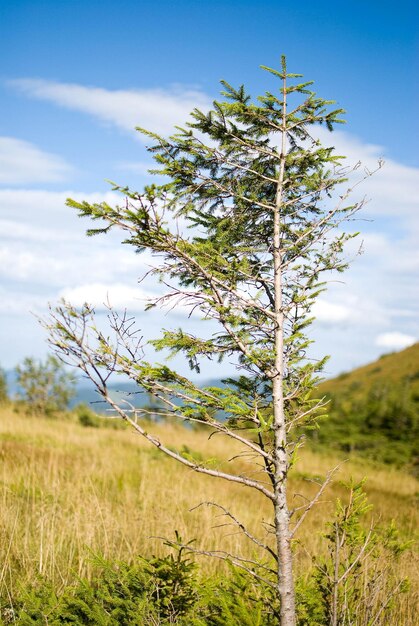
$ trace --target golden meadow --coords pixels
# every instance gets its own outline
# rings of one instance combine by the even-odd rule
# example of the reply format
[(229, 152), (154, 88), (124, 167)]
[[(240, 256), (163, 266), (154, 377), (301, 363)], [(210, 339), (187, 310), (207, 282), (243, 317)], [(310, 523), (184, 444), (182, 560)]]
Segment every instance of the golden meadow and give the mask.
[[(196, 547), (204, 549), (218, 549), (254, 556), (253, 546), (210, 507), (192, 508), (204, 501), (215, 501), (227, 507), (257, 533), (261, 520), (270, 521), (269, 502), (243, 487), (194, 473), (165, 457), (129, 429), (85, 428), (70, 419), (55, 420), (21, 414), (12, 405), (0, 410), (1, 503), (0, 508), (0, 595), (11, 598), (40, 575), (59, 591), (79, 577), (91, 577), (95, 572), (94, 555), (99, 554), (109, 559), (131, 561), (137, 556), (163, 555), (168, 551), (161, 538), (173, 538), (175, 528), (185, 540), (196, 539)], [(418, 515), (415, 505), (417, 482), (413, 476), (389, 467), (369, 464), (361, 460), (351, 460), (342, 465), (333, 483), (301, 527), (296, 546), (296, 568), (301, 575), (310, 565), (310, 555), (323, 551), (322, 533), (333, 511), (335, 499), (345, 493), (340, 482), (352, 477), (357, 480), (367, 476), (366, 491), (373, 510), (371, 514), (379, 524), (386, 524), (394, 518), (403, 538), (414, 538)], [(240, 448), (219, 436), (208, 439), (208, 433), (172, 425), (153, 427), (161, 439), (197, 458), (210, 458), (220, 468), (226, 460), (240, 453)], [(291, 479), (289, 494), (294, 503), (301, 504), (301, 497), (315, 494), (315, 484), (310, 480), (323, 475), (343, 459), (303, 449)], [(411, 593), (403, 595), (399, 609), (400, 624), (414, 624), (417, 598), (414, 582), (417, 575), (417, 559), (411, 550), (402, 557), (399, 566), (399, 576), (411, 578)], [(201, 557), (199, 566), (204, 576), (222, 572), (224, 564), (217, 560)], [(246, 468), (251, 461), (239, 456), (235, 461), (235, 471)]]

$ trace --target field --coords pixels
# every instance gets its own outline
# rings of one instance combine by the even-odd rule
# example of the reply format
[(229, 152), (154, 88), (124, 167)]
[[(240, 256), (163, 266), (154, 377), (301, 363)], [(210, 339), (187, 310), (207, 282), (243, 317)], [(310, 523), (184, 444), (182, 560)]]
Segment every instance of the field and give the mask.
[[(209, 506), (190, 511), (202, 501), (215, 501), (227, 507), (258, 533), (261, 520), (270, 520), (269, 504), (241, 487), (203, 476), (198, 476), (161, 455), (128, 429), (85, 428), (73, 421), (32, 418), (16, 413), (11, 406), (0, 411), (1, 502), (0, 511), (0, 595), (12, 598), (39, 575), (52, 582), (58, 591), (73, 581), (77, 576), (90, 577), (94, 572), (93, 554), (100, 554), (113, 560), (131, 560), (136, 556), (162, 555), (166, 551), (161, 538), (172, 538), (176, 528), (185, 540), (196, 539), (196, 546), (203, 549), (221, 549), (250, 556), (253, 549), (245, 539), (229, 526), (219, 526), (224, 523)], [(311, 563), (307, 554), (321, 553), (324, 524), (334, 508), (334, 500), (344, 493), (339, 481), (352, 477), (358, 480), (367, 475), (366, 489), (370, 502), (374, 505), (373, 516), (381, 525), (395, 519), (403, 538), (413, 538), (418, 521), (415, 500), (417, 482), (413, 476), (387, 467), (352, 460), (343, 464), (336, 479), (319, 505), (302, 526), (296, 553), (296, 568), (301, 573)], [(187, 447), (187, 451), (196, 458), (212, 458), (218, 466), (239, 452), (226, 440), (176, 426), (157, 426), (158, 435), (175, 448)], [(305, 450), (293, 474), (289, 493), (310, 495), (314, 487), (308, 480), (325, 473), (340, 462), (335, 457)], [(414, 590), (402, 597), (403, 624), (414, 624), (416, 594)], [(417, 563), (410, 551), (399, 561), (400, 576), (415, 579)], [(221, 573), (223, 564), (213, 559), (202, 558), (201, 567), (204, 574)], [(237, 459), (236, 471), (249, 460)]]

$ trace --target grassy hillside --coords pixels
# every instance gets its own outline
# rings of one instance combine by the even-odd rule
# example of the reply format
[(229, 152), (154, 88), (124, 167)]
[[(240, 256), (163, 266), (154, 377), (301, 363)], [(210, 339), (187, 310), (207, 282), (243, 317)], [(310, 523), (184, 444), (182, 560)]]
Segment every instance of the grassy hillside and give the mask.
[(328, 411), (328, 418), (321, 420), (321, 429), (309, 435), (315, 442), (332, 447), (345, 453), (352, 453), (389, 463), (394, 463), (400, 466), (408, 464), (414, 471), (418, 464), (419, 408), (419, 343), (400, 352), (384, 355), (375, 362), (339, 376), (320, 385), (319, 392), (330, 400)]
[[(254, 546), (229, 526), (219, 526), (224, 523), (210, 508), (190, 509), (203, 501), (215, 501), (229, 508), (255, 532), (261, 532), (261, 519), (269, 520), (271, 513), (268, 502), (242, 487), (195, 474), (166, 458), (129, 430), (114, 430), (107, 428), (85, 428), (76, 422), (29, 417), (15, 413), (11, 407), (0, 410), (0, 598), (12, 598), (40, 576), (60, 591), (78, 576), (92, 577), (96, 569), (91, 555), (100, 554), (109, 559), (131, 560), (138, 555), (162, 554), (165, 550), (160, 537), (172, 537), (176, 528), (186, 540), (196, 538), (196, 546), (206, 549), (221, 549), (255, 557)], [(404, 539), (411, 538), (419, 521), (415, 503), (418, 482), (408, 474), (361, 460), (345, 462), (321, 505), (313, 510), (302, 527), (296, 547), (296, 567), (300, 575), (311, 567), (311, 554), (321, 554), (325, 549), (322, 535), (333, 510), (335, 497), (346, 497), (341, 481), (352, 476), (358, 480), (370, 474), (365, 488), (374, 507), (374, 518), (384, 525), (394, 518)], [(196, 458), (210, 458), (221, 469), (228, 458), (240, 453), (240, 448), (221, 438), (175, 426), (157, 426), (157, 435), (178, 449), (186, 450)], [(292, 502), (313, 494), (316, 487), (311, 480), (324, 474), (339, 461), (331, 454), (316, 454), (309, 450), (302, 450), (301, 458), (292, 474), (289, 492)], [(414, 624), (415, 593), (402, 597), (397, 609), (402, 618), (393, 624)], [(411, 554), (406, 554), (398, 564), (397, 575), (415, 580), (416, 566)], [(204, 573), (217, 573), (223, 566), (217, 561), (205, 559), (201, 562)], [(235, 471), (247, 469), (252, 461), (241, 456), (235, 462)]]

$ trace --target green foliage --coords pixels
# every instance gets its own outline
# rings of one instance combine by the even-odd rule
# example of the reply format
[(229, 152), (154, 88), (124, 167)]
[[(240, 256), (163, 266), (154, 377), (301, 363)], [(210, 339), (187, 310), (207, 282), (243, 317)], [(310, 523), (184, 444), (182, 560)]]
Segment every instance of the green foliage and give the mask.
[(102, 559), (96, 559), (100, 572), (92, 581), (81, 580), (58, 596), (53, 589), (40, 579), (29, 589), (23, 590), (10, 607), (10, 599), (0, 599), (0, 624), (5, 625), (11, 623), (21, 626), (41, 625), (56, 626), (63, 624), (82, 624), (86, 626), (151, 626), (176, 624), (180, 626), (275, 626), (275, 601), (270, 590), (267, 595), (264, 585), (255, 584), (249, 576), (232, 571), (228, 579), (199, 580), (196, 566), (185, 554), (183, 548), (161, 558), (138, 559), (131, 564), (123, 563), (112, 563)]
[(184, 547), (177, 548), (177, 544), (183, 542), (176, 531), (175, 543), (168, 542), (165, 544), (174, 547), (174, 552), (162, 558), (154, 558), (146, 562), (144, 569), (151, 582), (149, 588), (151, 604), (163, 622), (173, 623), (190, 613), (198, 601), (196, 574), (196, 566), (188, 557)]
[(23, 402), (28, 413), (36, 415), (46, 415), (51, 416), (68, 408), (69, 402), (75, 394), (75, 381), (74, 376), (66, 371), (62, 362), (54, 356), (49, 355), (44, 362), (28, 357), (24, 359), (23, 363), (16, 368), (18, 388), (18, 396)]
[(78, 404), (73, 410), (77, 417), (78, 421), (82, 426), (86, 427), (99, 428), (103, 421), (90, 407), (85, 404)]
[(278, 625), (279, 610), (278, 601), (273, 590), (261, 581), (255, 581), (246, 572), (242, 572), (232, 569), (229, 577), (225, 580), (208, 586), (207, 613), (205, 620), (200, 622), (197, 626), (207, 624), (211, 626), (274, 626)]
[(322, 421), (320, 430), (313, 433), (307, 432), (308, 436), (318, 443), (339, 448), (346, 453), (359, 454), (375, 460), (400, 466), (408, 465), (415, 473), (419, 457), (419, 375), (419, 343), (399, 353), (388, 355), (371, 364), (340, 376), (319, 386), (319, 391), (329, 399), (328, 418)]
[(125, 429), (127, 427), (126, 423), (121, 420), (108, 417), (98, 414), (87, 405), (83, 403), (80, 403), (72, 409), (71, 414), (76, 417), (79, 424), (87, 428), (107, 428), (115, 430)]
[(20, 626), (46, 625), (50, 623), (49, 619), (58, 609), (59, 603), (59, 599), (51, 584), (46, 582), (40, 578), (33, 585), (22, 590), (18, 597), (17, 596), (11, 604), (10, 598), (0, 598), (0, 625), (5, 626), (11, 624), (17, 624)]
[[(372, 523), (367, 527), (361, 522), (370, 509), (363, 487), (363, 483), (351, 483), (347, 485), (348, 497), (347, 502), (337, 501), (334, 519), (328, 523), (328, 528), (324, 536), (327, 543), (327, 557), (314, 559), (316, 568), (309, 581), (311, 588), (311, 599), (316, 598), (318, 615), (323, 615), (326, 620), (320, 623), (336, 626), (343, 624), (374, 624), (378, 626), (387, 623), (386, 611), (388, 611), (398, 594), (405, 592), (408, 588), (408, 581), (397, 579), (394, 573), (394, 562), (410, 546), (410, 542), (401, 542), (394, 524), (382, 530)], [(377, 602), (378, 596), (386, 598), (385, 602)]]
[(324, 626), (328, 625), (327, 616), (323, 600), (313, 575), (301, 577), (297, 580), (296, 585), (297, 624), (297, 626)]
[(0, 368), (0, 405), (7, 403), (9, 398), (8, 395), (8, 390), (6, 374), (2, 368)]

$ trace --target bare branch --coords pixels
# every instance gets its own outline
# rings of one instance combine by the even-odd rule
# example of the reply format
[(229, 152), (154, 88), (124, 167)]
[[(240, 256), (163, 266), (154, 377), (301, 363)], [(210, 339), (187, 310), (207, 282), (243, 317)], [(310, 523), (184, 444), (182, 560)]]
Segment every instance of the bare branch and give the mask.
[(277, 561), (278, 558), (276, 553), (268, 545), (263, 543), (247, 530), (243, 523), (238, 520), (228, 509), (221, 505), (211, 501), (207, 501), (199, 504), (191, 509), (192, 511), (201, 507), (202, 506), (211, 506), (218, 509), (222, 511), (222, 514), (226, 516), (232, 520), (234, 524), (238, 527), (243, 534), (259, 547), (266, 551)]
[[(332, 479), (334, 474), (340, 469), (341, 465), (340, 463), (327, 473), (326, 477), (320, 488), (314, 498), (304, 507), (304, 511), (296, 523), (294, 527), (290, 532), (290, 538), (293, 538), (309, 513), (313, 507), (318, 503), (320, 498), (327, 487), (330, 483)], [(289, 513), (292, 515), (296, 512), (297, 509), (295, 509)]]

